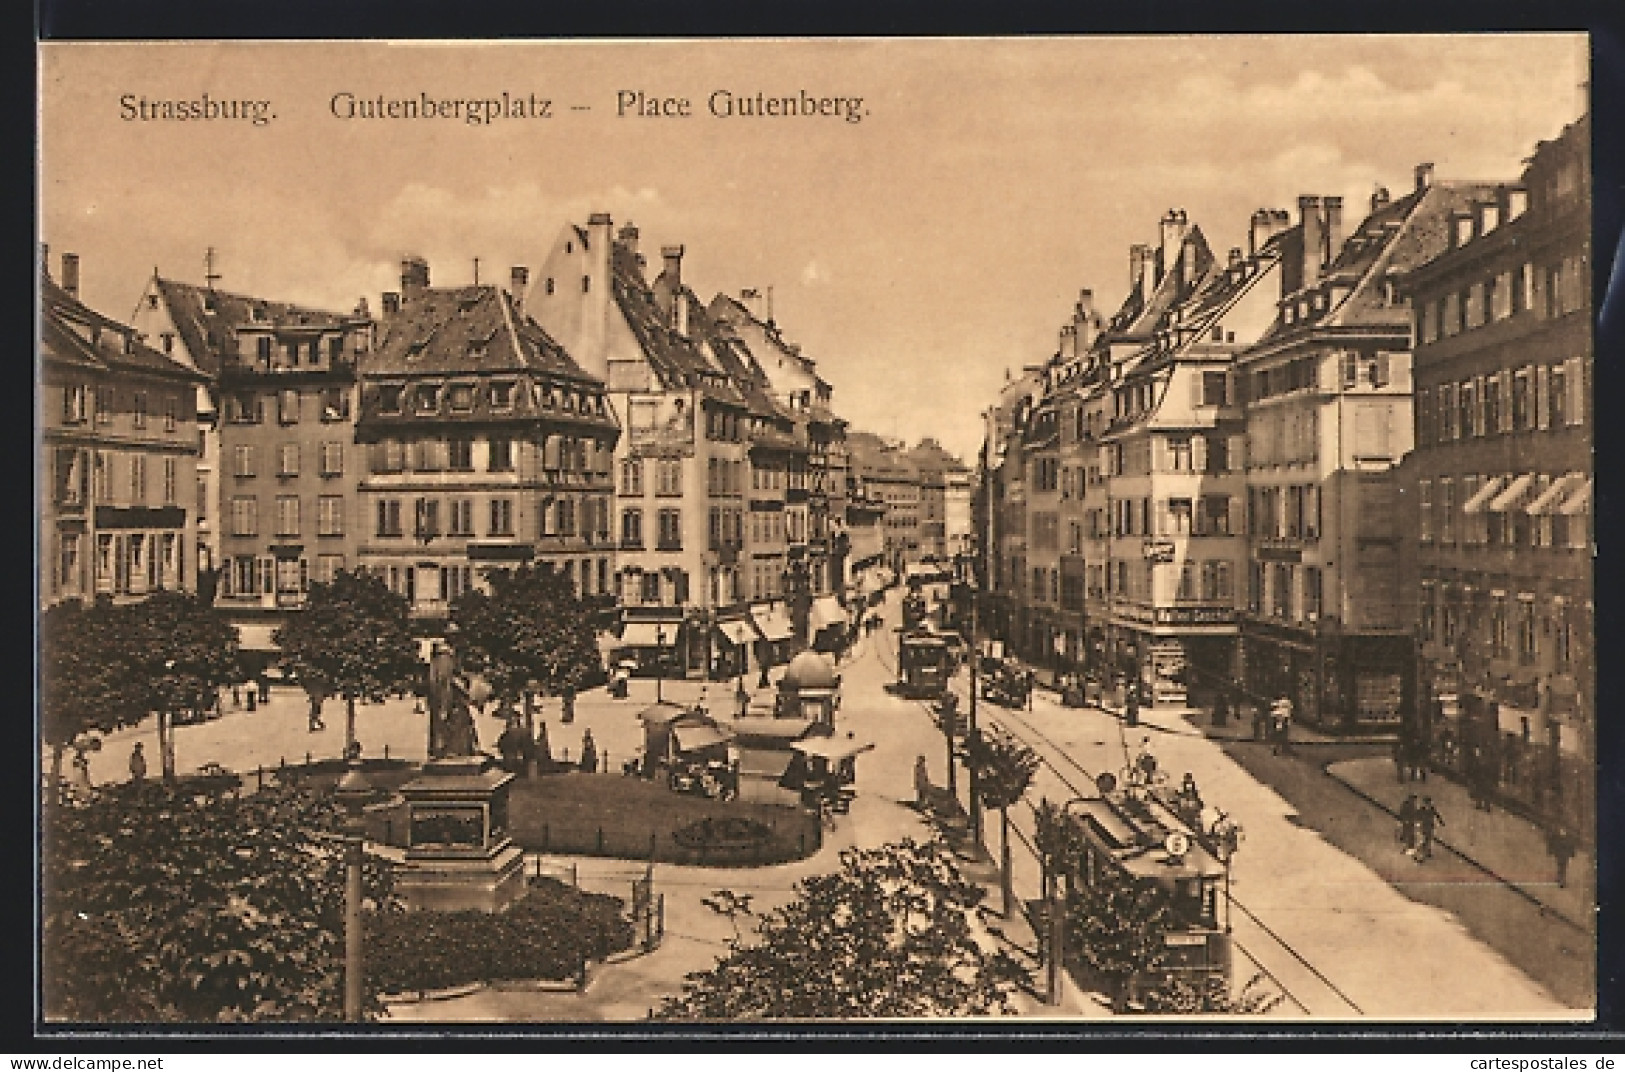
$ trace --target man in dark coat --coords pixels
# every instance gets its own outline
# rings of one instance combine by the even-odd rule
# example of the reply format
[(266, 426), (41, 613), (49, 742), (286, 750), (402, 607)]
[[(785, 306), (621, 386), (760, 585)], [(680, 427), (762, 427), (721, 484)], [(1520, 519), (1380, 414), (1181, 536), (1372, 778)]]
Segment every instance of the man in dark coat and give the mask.
[(1409, 855), (1414, 853), (1416, 846), (1416, 832), (1418, 801), (1416, 794), (1409, 794), (1398, 810), (1399, 827), (1398, 838), (1404, 852)]
[(1436, 827), (1443, 825), (1442, 817), (1434, 805), (1431, 796), (1424, 796), (1422, 803), (1417, 810), (1416, 819), (1420, 834), (1420, 841), (1416, 858), (1419, 862), (1431, 858)]

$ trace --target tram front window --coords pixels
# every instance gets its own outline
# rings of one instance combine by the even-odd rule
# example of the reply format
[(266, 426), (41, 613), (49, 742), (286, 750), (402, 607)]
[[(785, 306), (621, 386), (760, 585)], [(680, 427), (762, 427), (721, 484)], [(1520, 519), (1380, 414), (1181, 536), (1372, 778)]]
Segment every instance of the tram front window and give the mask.
[(1212, 927), (1216, 925), (1216, 891), (1211, 883), (1204, 883), (1198, 880), (1182, 880), (1175, 883), (1171, 908), (1171, 913), (1176, 925), (1187, 928)]

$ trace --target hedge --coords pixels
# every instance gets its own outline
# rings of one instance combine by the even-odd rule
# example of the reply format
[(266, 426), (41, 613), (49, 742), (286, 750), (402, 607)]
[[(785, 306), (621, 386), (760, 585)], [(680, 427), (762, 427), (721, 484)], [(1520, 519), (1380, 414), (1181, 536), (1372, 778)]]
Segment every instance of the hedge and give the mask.
[(448, 912), (426, 911), (373, 914), (367, 921), (365, 968), (370, 992), (407, 993), (452, 987), (472, 983), (522, 979), (563, 980), (575, 977), (585, 960), (600, 960), (633, 944), (633, 925), (622, 916), (624, 901), (609, 895), (584, 892), (549, 877), (532, 878), (527, 894), (504, 912), (492, 914), (481, 911)]

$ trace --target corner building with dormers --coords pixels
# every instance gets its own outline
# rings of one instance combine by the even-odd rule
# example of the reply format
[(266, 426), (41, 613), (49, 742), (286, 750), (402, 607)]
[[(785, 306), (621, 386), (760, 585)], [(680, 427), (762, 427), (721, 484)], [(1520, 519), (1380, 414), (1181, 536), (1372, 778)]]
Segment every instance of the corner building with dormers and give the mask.
[(432, 288), (426, 261), (410, 257), (403, 263), (401, 292), (384, 294), (377, 346), (364, 358), (356, 441), (363, 463), (358, 483), (358, 563), (385, 578), (392, 589), (408, 598), (414, 616), (431, 622), (445, 618), (452, 600), (481, 581), (481, 570), (526, 562), (547, 563), (570, 580), (584, 599), (611, 602), (614, 590), (614, 544), (611, 512), (613, 454), (620, 433), (601, 380), (587, 373), (526, 311), (515, 293), (524, 283), (522, 269), (513, 276), (513, 291), (487, 284)]

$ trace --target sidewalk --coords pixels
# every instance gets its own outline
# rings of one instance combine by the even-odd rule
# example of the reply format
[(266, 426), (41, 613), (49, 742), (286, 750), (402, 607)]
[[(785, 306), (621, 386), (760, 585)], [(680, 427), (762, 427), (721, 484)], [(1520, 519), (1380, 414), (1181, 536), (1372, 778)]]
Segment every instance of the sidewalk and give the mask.
[(1439, 846), (1453, 851), (1567, 920), (1590, 931), (1595, 931), (1595, 862), (1591, 854), (1579, 849), (1569, 865), (1567, 887), (1559, 887), (1555, 881), (1555, 864), (1547, 850), (1545, 833), (1533, 823), (1499, 808), (1488, 812), (1474, 809), (1466, 788), (1438, 774), (1423, 782), (1398, 782), (1392, 760), (1382, 756), (1330, 763), (1326, 768), (1328, 774), (1396, 816), (1398, 808), (1408, 793), (1431, 796), (1445, 820), (1436, 839)]

